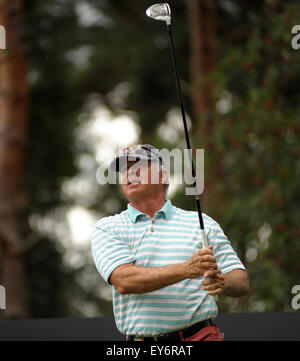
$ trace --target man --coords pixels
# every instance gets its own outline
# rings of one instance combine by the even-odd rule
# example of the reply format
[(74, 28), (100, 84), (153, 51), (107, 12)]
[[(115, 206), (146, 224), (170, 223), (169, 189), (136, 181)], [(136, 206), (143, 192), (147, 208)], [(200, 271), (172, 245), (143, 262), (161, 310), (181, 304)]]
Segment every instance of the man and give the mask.
[(217, 222), (203, 213), (204, 222), (209, 245), (208, 249), (202, 249), (198, 216), (197, 212), (184, 210), (176, 207), (166, 198), (168, 175), (160, 152), (151, 145), (136, 145), (119, 152), (111, 164), (110, 168), (120, 173), (123, 192), (129, 203), (126, 210), (113, 216), (103, 218), (96, 223), (92, 233), (92, 251), (96, 267), (102, 276), (112, 287), (114, 316), (118, 328), (125, 336), (124, 340), (153, 340), (176, 341), (223, 340), (222, 333), (212, 321), (217, 315), (217, 306), (212, 295), (224, 295), (238, 297), (247, 294), (249, 290), (249, 281), (244, 267)]

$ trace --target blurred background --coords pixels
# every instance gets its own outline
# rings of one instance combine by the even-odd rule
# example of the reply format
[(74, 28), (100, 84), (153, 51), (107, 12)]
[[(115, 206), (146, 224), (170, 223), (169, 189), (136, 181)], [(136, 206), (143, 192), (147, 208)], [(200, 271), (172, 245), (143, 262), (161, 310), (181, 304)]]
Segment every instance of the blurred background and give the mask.
[[(0, 310), (0, 319), (73, 317), (100, 317), (112, 314), (111, 291), (97, 272), (92, 259), (90, 247), (90, 231), (97, 220), (125, 209), (127, 203), (117, 185), (98, 185), (96, 174), (106, 168), (113, 153), (126, 146), (138, 143), (150, 143), (161, 149), (186, 148), (167, 33), (165, 24), (146, 18), (145, 11), (153, 0), (0, 0), (0, 24), (6, 28), (6, 50), (0, 50), (0, 282), (6, 289), (6, 310)], [(292, 286), (300, 283), (300, 226), (299, 222), (300, 190), (300, 101), (300, 52), (291, 47), (293, 25), (299, 23), (300, 4), (298, 0), (168, 0), (172, 10), (173, 34), (193, 148), (205, 149), (205, 188), (201, 199), (203, 211), (218, 221), (248, 270), (251, 278), (251, 294), (239, 299), (220, 297), (218, 304), (220, 312), (252, 312), (291, 311)], [(194, 196), (185, 196), (184, 187), (171, 185), (169, 197), (176, 206), (195, 211)]]

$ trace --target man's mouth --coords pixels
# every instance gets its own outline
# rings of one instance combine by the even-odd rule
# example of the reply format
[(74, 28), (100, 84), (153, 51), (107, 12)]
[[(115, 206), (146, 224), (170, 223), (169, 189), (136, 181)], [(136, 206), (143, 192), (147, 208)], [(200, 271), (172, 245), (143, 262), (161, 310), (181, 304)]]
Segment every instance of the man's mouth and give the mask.
[(139, 181), (135, 181), (133, 182), (128, 182), (128, 186), (134, 186), (140, 184), (140, 182)]

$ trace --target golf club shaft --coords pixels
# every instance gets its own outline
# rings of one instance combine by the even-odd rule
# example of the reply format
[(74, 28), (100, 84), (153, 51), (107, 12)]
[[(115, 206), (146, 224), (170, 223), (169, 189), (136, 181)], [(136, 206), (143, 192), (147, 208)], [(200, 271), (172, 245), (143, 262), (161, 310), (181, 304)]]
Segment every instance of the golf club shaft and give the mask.
[(207, 249), (207, 244), (206, 235), (204, 229), (204, 225), (201, 208), (200, 201), (198, 193), (196, 181), (196, 177), (191, 147), (188, 131), (184, 106), (183, 98), (181, 89), (178, 69), (176, 59), (173, 40), (171, 24), (167, 25), (172, 55), (174, 69), (176, 80), (179, 99), (184, 127), (186, 142), (189, 154), (190, 162), (191, 163), (192, 175), (194, 180), (195, 192), (195, 196), (198, 214), (200, 224), (200, 228), (202, 232), (203, 246)]
[[(196, 175), (192, 156), (192, 152), (190, 142), (188, 131), (184, 106), (183, 98), (180, 84), (179, 75), (176, 59), (173, 41), (171, 24), (167, 24), (168, 31), (171, 49), (174, 68), (176, 79), (177, 87), (180, 103), (182, 116), (184, 127), (186, 142), (189, 154), (190, 162), (191, 164), (192, 174), (194, 181), (195, 193), (195, 197), (200, 226), (200, 230), (201, 234), (203, 248), (208, 248), (207, 236), (204, 228), (204, 224), (198, 191), (196, 180)], [(218, 300), (218, 296), (216, 295), (211, 296), (216, 303)]]

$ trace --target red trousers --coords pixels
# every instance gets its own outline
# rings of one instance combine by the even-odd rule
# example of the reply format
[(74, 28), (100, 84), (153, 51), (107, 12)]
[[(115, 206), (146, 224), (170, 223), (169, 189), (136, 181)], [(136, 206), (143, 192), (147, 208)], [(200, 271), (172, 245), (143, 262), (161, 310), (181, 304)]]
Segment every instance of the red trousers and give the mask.
[[(175, 337), (170, 339), (170, 342), (175, 341), (173, 340), (182, 341), (223, 341), (223, 335), (219, 328), (210, 320), (211, 324), (201, 329), (197, 332), (191, 336), (187, 337), (184, 337), (182, 331), (178, 331), (176, 339)], [(150, 341), (151, 337), (147, 338), (140, 337), (139, 341)], [(131, 341), (125, 337), (125, 335), (124, 340), (125, 341)], [(165, 339), (165, 341), (169, 341), (168, 339)]]
[(181, 335), (181, 337), (180, 337), (182, 341), (223, 341), (223, 335), (219, 328), (215, 325), (213, 324), (203, 328), (195, 334), (189, 337), (185, 338)]

